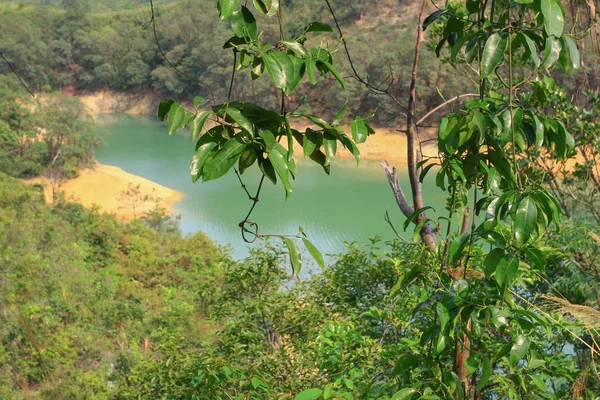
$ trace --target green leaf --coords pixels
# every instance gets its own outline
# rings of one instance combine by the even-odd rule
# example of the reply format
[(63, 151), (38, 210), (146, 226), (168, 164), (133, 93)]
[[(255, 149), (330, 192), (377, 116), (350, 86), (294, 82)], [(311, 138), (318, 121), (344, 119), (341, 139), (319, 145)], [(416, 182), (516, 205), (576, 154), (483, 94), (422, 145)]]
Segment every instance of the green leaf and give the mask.
[(438, 10), (434, 12), (425, 18), (422, 25), (422, 29), (425, 31), (429, 25), (435, 21), (442, 15), (448, 12), (450, 10), (448, 9), (444, 10)]
[(422, 220), (417, 224), (416, 225), (413, 232), (413, 241), (416, 242), (418, 241), (423, 227), (431, 220), (427, 218), (426, 218)]
[(413, 388), (403, 388), (392, 396), (390, 400), (410, 400), (415, 393), (417, 393), (417, 390)]
[(351, 128), (352, 136), (354, 140), (357, 144), (364, 143), (369, 135), (376, 133), (365, 121), (362, 117), (356, 117), (355, 119), (351, 120), (350, 124)]
[[(294, 140), (292, 130), (289, 123), (289, 121), (286, 117), (285, 122), (286, 131), (287, 139), (287, 143), (288, 147), (287, 152), (287, 162), (289, 163), (291, 162), (293, 158), (294, 144)], [(291, 170), (292, 174), (296, 172)]]
[(359, 165), (360, 157), (360, 152), (358, 148), (354, 142), (347, 136), (344, 134), (342, 134), (340, 140), (346, 149), (348, 149), (354, 156), (356, 160), (357, 164), (357, 166)]
[(507, 47), (507, 35), (503, 33), (493, 33), (488, 39), (485, 44), (483, 51), (482, 58), (480, 79), (486, 78), (493, 73), (502, 60)]
[(344, 81), (341, 75), (337, 69), (330, 63), (327, 61), (318, 61), (321, 63), (325, 66), (328, 71), (332, 73), (342, 88), (346, 87), (345, 86)]
[(440, 302), (438, 302), (436, 307), (436, 311), (440, 321), (440, 328), (441, 332), (444, 332), (446, 327), (450, 320), (450, 313), (448, 309), (445, 305)]
[(423, 183), (423, 181), (430, 169), (439, 164), (435, 163), (433, 163), (426, 166), (423, 169), (420, 174), (419, 178), (419, 182)]
[(490, 167), (488, 171), (486, 182), (487, 184), (487, 188), (489, 192), (494, 192), (499, 189), (501, 181), (501, 176), (497, 169)]
[(441, 333), (440, 333), (437, 338), (435, 349), (435, 354), (439, 354), (445, 349), (448, 344), (447, 336)]
[(326, 174), (330, 175), (330, 171), (331, 167), (329, 163), (327, 163), (326, 157), (324, 153), (320, 150), (316, 150), (308, 157), (312, 160), (322, 166)]
[(562, 36), (564, 28), (564, 16), (563, 12), (562, 7), (559, 2), (561, 0), (540, 0), (541, 8), (541, 12), (543, 16), (544, 20), (544, 28), (546, 32), (549, 36), (554, 36), (558, 38)]
[(286, 47), (287, 49), (292, 51), (296, 55), (303, 58), (307, 58), (309, 57), (309, 53), (305, 47), (302, 44), (295, 41), (289, 41), (283, 40), (278, 43)]
[(288, 249), (288, 252), (294, 276), (300, 273), (302, 265), (300, 258), (300, 254), (296, 245), (295, 241), (289, 238), (283, 238), (285, 244)]
[(262, 58), (259, 58), (255, 57), (253, 63), (251, 71), (251, 76), (253, 80), (257, 79), (261, 76), (264, 71), (265, 67), (265, 65)]
[(534, 201), (530, 197), (526, 197), (518, 204), (515, 216), (514, 227), (514, 233), (518, 244), (522, 245), (535, 233), (537, 217), (537, 207)]
[(267, 16), (272, 17), (270, 16), (274, 16), (278, 11), (280, 6), (280, 0), (271, 0), (271, 6), (268, 12), (267, 11)]
[(203, 181), (210, 181), (219, 178), (224, 175), (230, 170), (241, 155), (247, 144), (242, 139), (242, 133), (240, 133), (228, 140), (225, 144), (215, 155), (212, 159), (207, 162), (202, 173)]
[(522, 38), (523, 43), (526, 48), (528, 53), (532, 60), (536, 69), (540, 66), (541, 62), (538, 55), (538, 51), (534, 41), (527, 35), (520, 33), (517, 35)]
[(245, 37), (249, 38), (253, 40), (257, 38), (257, 26), (256, 21), (253, 15), (247, 7), (242, 6), (241, 10), (233, 12), (230, 19), (232, 29), (235, 35), (239, 37)]
[(346, 111), (347, 107), (347, 103), (345, 103), (342, 107), (336, 114), (331, 124), (331, 126), (338, 126), (341, 121)]
[(196, 114), (190, 126), (190, 140), (192, 141), (197, 139), (200, 135), (202, 129), (206, 121), (212, 112), (208, 111), (203, 111), (202, 113)]
[(474, 109), (473, 112), (473, 122), (477, 127), (480, 133), (481, 137), (484, 137), (485, 133), (485, 119), (484, 115), (480, 112)]
[(257, 158), (257, 154), (255, 148), (252, 146), (247, 146), (243, 152), (239, 159), (239, 163), (238, 165), (240, 174), (243, 174), (245, 170), (251, 166), (256, 162)]
[(200, 96), (195, 96), (193, 99), (193, 103), (195, 108), (197, 109), (204, 105), (208, 103), (209, 100), (204, 98)]
[(272, 16), (276, 14), (279, 8), (279, 0), (253, 0), (254, 6), (260, 13), (268, 16)]
[(415, 211), (410, 217), (406, 219), (403, 225), (403, 228), (405, 232), (411, 222), (421, 214), (426, 211), (426, 210), (431, 209), (435, 212), (434, 208), (430, 206), (425, 206)]
[(314, 244), (307, 239), (306, 238), (302, 238), (304, 245), (314, 259), (321, 268), (321, 269), (325, 269), (325, 264), (324, 259), (321, 253)]
[[(291, 60), (287, 54), (280, 51), (268, 53), (262, 53), (261, 57), (263, 58), (266, 69), (275, 87), (285, 90), (287, 83), (290, 79), (289, 75), (293, 74), (294, 66)], [(282, 65), (282, 60), (283, 62), (286, 65)]]
[(509, 359), (509, 363), (511, 367), (515, 367), (519, 361), (525, 357), (528, 352), (530, 344), (530, 340), (527, 336), (523, 335), (519, 335), (517, 339), (511, 348), (510, 353)]
[(326, 163), (329, 164), (332, 158), (335, 156), (337, 148), (337, 139), (331, 135), (327, 133), (326, 133), (323, 138), (323, 146), (325, 150), (326, 159)]
[(567, 36), (563, 36), (563, 40), (566, 48), (568, 52), (571, 63), (571, 67), (574, 69), (579, 69), (581, 66), (581, 62), (580, 53), (577, 47), (576, 43), (571, 37)]
[(296, 113), (291, 115), (294, 117), (304, 117), (308, 119), (320, 127), (326, 130), (335, 130), (334, 128), (322, 119), (317, 117), (313, 115), (301, 113)]
[(276, 143), (274, 150), (268, 153), (268, 158), (271, 162), (275, 170), (283, 183), (286, 194), (286, 201), (292, 193), (292, 188), (289, 177), (289, 167), (286, 161), (287, 152), (280, 143)]
[(324, 400), (328, 400), (332, 398), (334, 394), (333, 393), (333, 385), (331, 384), (327, 384), (324, 389), (323, 396)]
[(543, 145), (544, 137), (545, 130), (544, 125), (535, 114), (531, 113), (532, 118), (534, 122), (535, 128), (535, 145), (534, 150), (536, 151)]
[(542, 269), (547, 265), (546, 257), (544, 255), (542, 251), (537, 248), (533, 247), (525, 248), (524, 252), (537, 268)]
[(222, 20), (227, 18), (231, 16), (233, 12), (237, 7), (239, 0), (219, 0), (218, 6), (218, 10), (221, 18)]
[(174, 102), (174, 100), (167, 98), (168, 99), (163, 99), (159, 105), (158, 110), (158, 117), (160, 121), (164, 121), (164, 117), (165, 118)]
[(504, 250), (499, 248), (495, 248), (489, 252), (485, 259), (484, 264), (485, 268), (484, 269), (485, 276), (489, 279), (493, 274), (495, 272), (499, 262), (503, 258), (505, 254)]
[(493, 358), (496, 360), (498, 360), (500, 359), (509, 353), (512, 347), (512, 343), (509, 342), (502, 346), (495, 354)]
[(316, 60), (312, 58), (307, 58), (306, 61), (306, 71), (308, 78), (309, 82), (314, 85), (316, 84), (316, 78), (315, 74), (316, 64)]
[(461, 236), (460, 240), (454, 240), (450, 243), (449, 256), (449, 264), (454, 266), (462, 256), (465, 248), (469, 241), (470, 234), (466, 233)]
[(258, 128), (258, 134), (263, 140), (265, 144), (265, 148), (266, 152), (270, 152), (272, 150), (276, 143), (276, 139), (274, 134), (270, 129), (266, 128)]
[(234, 36), (229, 39), (224, 43), (223, 48), (223, 49), (227, 49), (236, 47), (247, 44), (245, 39), (242, 37), (238, 37), (234, 35)]
[(309, 157), (315, 150), (317, 148), (321, 146), (323, 142), (323, 136), (321, 132), (314, 130), (310, 128), (307, 128), (303, 137), (303, 144), (304, 156)]
[(547, 391), (547, 387), (543, 379), (540, 375), (531, 375), (531, 378), (533, 382), (541, 391), (545, 392)]
[(231, 107), (227, 107), (223, 112), (228, 116), (235, 122), (245, 131), (252, 136), (254, 135), (254, 128), (250, 120), (243, 115), (241, 111), (235, 108)]
[(304, 32), (304, 33), (313, 32), (333, 32), (333, 30), (331, 26), (325, 23), (317, 21), (313, 22), (312, 22), (305, 27)]
[(543, 69), (549, 68), (554, 65), (559, 58), (560, 55), (561, 45), (559, 41), (549, 36), (546, 39), (544, 53), (544, 57), (540, 68)]
[(289, 55), (289, 60), (290, 58), (293, 68), (293, 72), (289, 75), (289, 79), (286, 83), (285, 93), (289, 95), (292, 93), (301, 80), (304, 74), (305, 70), (305, 63), (304, 59), (297, 57), (293, 55)]
[(263, 159), (262, 154), (258, 157), (258, 162), (259, 168), (265, 177), (266, 176), (275, 186), (277, 183), (277, 176), (274, 168), (272, 163), (271, 162), (268, 158), (264, 158)]
[(483, 357), (481, 362), (482, 364), (482, 371), (480, 379), (476, 387), (476, 390), (481, 390), (486, 384), (491, 376), (492, 371), (492, 367), (490, 359), (487, 357)]
[(195, 117), (195, 114), (185, 111), (184, 119), (182, 123), (182, 127), (187, 127), (187, 126), (191, 120)]
[(193, 182), (195, 182), (199, 179), (202, 174), (203, 167), (208, 158), (210, 154), (217, 145), (218, 144), (216, 139), (210, 135), (206, 134), (199, 139), (197, 143), (195, 152), (192, 158), (192, 161), (190, 165), (190, 174)]
[(180, 128), (185, 116), (185, 109), (178, 104), (173, 102), (169, 111), (168, 116), (168, 134), (171, 135), (178, 129)]
[(266, 0), (253, 0), (253, 2), (255, 9), (261, 13), (266, 15), (270, 7), (270, 1)]
[(510, 285), (514, 280), (518, 272), (519, 263), (519, 259), (513, 255), (508, 255), (499, 260), (496, 270), (496, 279), (499, 285), (503, 288)]

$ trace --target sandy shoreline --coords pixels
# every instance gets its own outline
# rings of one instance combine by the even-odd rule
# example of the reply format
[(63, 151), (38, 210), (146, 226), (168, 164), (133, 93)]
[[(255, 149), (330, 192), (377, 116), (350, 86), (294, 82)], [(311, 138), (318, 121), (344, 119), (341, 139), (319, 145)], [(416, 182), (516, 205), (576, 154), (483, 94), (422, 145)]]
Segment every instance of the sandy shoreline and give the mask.
[[(156, 104), (158, 103), (157, 96), (151, 93), (139, 94), (128, 94), (115, 92), (108, 90), (85, 94), (81, 93), (76, 95), (84, 104), (90, 114), (103, 113), (116, 113), (155, 115)], [(394, 128), (386, 127), (374, 127), (376, 134), (370, 136), (365, 143), (358, 145), (361, 155), (361, 160), (379, 161), (386, 160), (399, 168), (403, 168), (406, 162), (406, 140), (405, 135)], [(353, 160), (354, 156), (339, 143), (336, 157)], [(424, 150), (425, 154), (435, 155), (435, 142), (428, 142), (428, 146)], [(294, 150), (296, 156), (302, 157), (302, 148), (295, 141)], [(431, 128), (429, 131), (423, 130), (421, 140), (425, 140), (432, 135)], [(350, 137), (350, 128), (348, 124), (342, 126)], [(302, 132), (307, 127), (299, 126), (294, 126)], [(167, 128), (165, 123), (165, 134)]]
[[(77, 178), (61, 182), (58, 191), (64, 193), (66, 199), (77, 202), (87, 207), (98, 205), (103, 212), (114, 214), (119, 218), (126, 220), (141, 216), (149, 211), (158, 203), (166, 209), (167, 214), (173, 214), (174, 206), (182, 197), (182, 193), (156, 183), (142, 177), (131, 174), (115, 166), (104, 165), (96, 162), (93, 168), (82, 170)], [(375, 161), (379, 162), (385, 159), (400, 170), (404, 169), (406, 165), (406, 141), (404, 135), (394, 132), (390, 129), (377, 129), (376, 134), (369, 137), (365, 143), (358, 145), (361, 153), (361, 161)], [(32, 183), (44, 183), (46, 200), (51, 205), (53, 197), (53, 188), (49, 178), (41, 177), (26, 181)], [(339, 145), (336, 157), (340, 159), (354, 159), (354, 155)], [(295, 158), (303, 158), (302, 148), (296, 144), (294, 151)], [(127, 191), (138, 186), (140, 191), (138, 196), (124, 195)], [(149, 200), (141, 200), (144, 195), (150, 196)], [(335, 159), (331, 162), (335, 165)]]
[[(88, 207), (98, 205), (103, 211), (114, 214), (121, 219), (130, 219), (134, 217), (133, 209), (135, 205), (135, 216), (139, 217), (154, 207), (157, 201), (148, 200), (146, 201), (132, 200), (132, 196), (123, 196), (124, 192), (139, 185), (140, 194), (160, 199), (159, 204), (166, 208), (167, 213), (172, 213), (174, 204), (182, 198), (182, 193), (173, 190), (141, 177), (128, 173), (120, 168), (96, 163), (93, 168), (80, 171), (80, 176), (74, 179), (62, 182), (58, 190), (64, 193), (66, 199), (78, 202)], [(392, 128), (374, 128), (376, 133), (370, 136), (365, 143), (358, 145), (361, 155), (361, 161), (379, 161), (386, 160), (399, 169), (406, 169), (406, 136)], [(107, 91), (75, 95), (81, 99), (90, 113), (115, 112), (124, 112), (130, 114), (147, 114), (149, 110), (154, 109), (155, 97), (148, 93), (139, 97)], [(36, 178), (28, 182), (45, 184), (45, 191), (47, 202), (52, 203), (52, 184), (48, 178)], [(353, 155), (339, 144), (336, 159), (354, 159)], [(302, 148), (295, 142), (294, 157), (303, 158)], [(435, 154), (435, 144), (424, 149), (426, 154)], [(350, 126), (345, 126), (348, 135), (350, 135)]]
[[(97, 205), (105, 212), (114, 214), (121, 219), (130, 219), (135, 217), (139, 217), (153, 208), (157, 203), (164, 207), (169, 215), (173, 212), (173, 205), (182, 198), (182, 193), (156, 183), (144, 178), (129, 173), (117, 167), (96, 163), (93, 168), (81, 170), (78, 177), (61, 183), (58, 190), (64, 193), (67, 200), (78, 202), (87, 207)], [(37, 178), (26, 181), (32, 183), (45, 183), (45, 194), (47, 202), (51, 203), (53, 197), (51, 181), (47, 178)], [(139, 195), (132, 195), (131, 189), (137, 190), (139, 184)], [(130, 195), (124, 194), (130, 189)]]
[[(153, 208), (157, 203), (164, 207), (169, 215), (174, 212), (174, 205), (183, 197), (182, 193), (156, 183), (142, 177), (131, 174), (115, 166), (104, 165), (96, 162), (93, 168), (81, 170), (77, 178), (61, 182), (57, 191), (64, 193), (66, 200), (77, 202), (87, 207), (98, 205), (102, 211), (116, 215), (119, 219), (130, 219), (142, 216)], [(379, 162), (385, 159), (400, 170), (406, 167), (406, 142), (404, 135), (394, 132), (390, 129), (377, 129), (375, 135), (370, 136), (365, 143), (358, 145), (361, 153), (361, 161), (375, 161)], [(26, 181), (30, 183), (44, 183), (46, 200), (51, 205), (53, 197), (53, 189), (49, 178), (41, 177)], [(339, 145), (336, 158), (345, 159), (354, 159), (354, 155)], [(124, 195), (127, 191), (138, 186), (140, 191), (138, 196)], [(303, 158), (302, 149), (298, 144), (295, 148), (295, 157)], [(146, 195), (150, 196), (148, 200), (141, 199)]]

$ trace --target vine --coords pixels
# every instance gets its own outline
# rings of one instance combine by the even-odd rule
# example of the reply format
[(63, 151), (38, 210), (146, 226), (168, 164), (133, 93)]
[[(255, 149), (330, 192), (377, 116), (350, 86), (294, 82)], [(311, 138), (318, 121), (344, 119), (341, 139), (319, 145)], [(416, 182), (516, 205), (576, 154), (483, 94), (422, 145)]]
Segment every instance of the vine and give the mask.
[[(285, 39), (282, 6), (278, 0), (253, 2), (255, 12), (278, 19), (280, 41), (276, 43), (263, 42), (254, 16), (246, 4), (239, 7), (239, 0), (219, 0), (218, 9), (221, 20), (228, 20), (234, 35), (223, 45), (224, 49), (233, 51), (233, 61), (230, 85), (226, 102), (212, 105), (210, 111), (202, 108), (209, 102), (201, 97), (194, 98), (195, 111), (191, 112), (172, 99), (164, 99), (158, 107), (158, 119), (168, 121), (168, 133), (172, 134), (181, 127), (189, 127), (191, 140), (196, 142), (196, 149), (190, 166), (192, 182), (218, 179), (233, 169), (244, 192), (252, 203), (246, 215), (239, 224), (243, 241), (253, 243), (257, 238), (278, 237), (287, 246), (294, 274), (299, 274), (301, 267), (301, 257), (293, 238), (302, 239), (303, 244), (320, 266), (324, 267), (323, 257), (300, 227), (298, 235), (265, 234), (260, 232), (258, 223), (250, 219), (257, 205), (266, 180), (284, 186), (286, 201), (292, 193), (292, 182), (295, 178), (294, 143), (301, 145), (305, 157), (320, 165), (328, 175), (339, 143), (353, 154), (358, 164), (361, 156), (356, 144), (364, 142), (374, 131), (364, 118), (356, 117), (350, 123), (352, 138), (348, 136), (340, 125), (346, 111), (346, 105), (342, 106), (330, 123), (315, 115), (286, 110), (286, 100), (305, 76), (310, 84), (317, 84), (317, 74), (333, 76), (343, 88), (344, 80), (334, 65), (331, 47), (323, 44), (310, 48), (305, 46), (309, 35), (330, 33), (334, 31), (328, 24), (317, 21), (308, 24), (301, 34), (289, 40)], [(281, 96), (279, 111), (265, 109), (257, 104), (231, 100), (237, 71), (249, 70), (253, 79), (260, 79), (265, 72)], [(242, 177), (245, 171), (256, 164), (262, 174), (255, 194), (251, 195)], [(315, 127), (301, 132), (292, 127), (295, 119), (302, 119)]]

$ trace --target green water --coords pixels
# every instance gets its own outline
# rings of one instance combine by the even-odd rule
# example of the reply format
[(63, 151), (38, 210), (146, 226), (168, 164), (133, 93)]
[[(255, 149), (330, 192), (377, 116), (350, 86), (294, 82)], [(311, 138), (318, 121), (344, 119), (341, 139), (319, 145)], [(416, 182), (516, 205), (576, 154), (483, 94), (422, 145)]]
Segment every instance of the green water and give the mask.
[[(397, 228), (402, 231), (403, 218), (397, 207), (384, 172), (376, 162), (362, 162), (358, 168), (353, 161), (335, 159), (329, 176), (316, 164), (302, 160), (298, 162), (297, 179), (293, 183), (294, 192), (286, 203), (283, 188), (274, 186), (266, 181), (258, 203), (251, 219), (259, 224), (260, 233), (294, 234), (301, 225), (315, 244), (327, 255), (344, 250), (344, 242), (368, 243), (368, 237), (380, 236), (385, 240), (390, 240), (395, 236), (383, 217), (387, 208)], [(148, 179), (183, 193), (183, 199), (175, 205), (175, 214), (181, 214), (181, 228), (184, 233), (203, 231), (219, 244), (232, 244), (235, 256), (242, 257), (246, 254), (248, 245), (243, 242), (238, 224), (243, 219), (252, 203), (242, 189), (233, 171), (217, 181), (191, 183), (189, 165), (194, 146), (184, 132), (168, 137), (165, 123), (158, 122), (155, 117), (112, 114), (97, 115), (97, 134), (107, 145), (95, 152), (99, 163), (117, 166), (128, 172)], [(425, 196), (433, 199), (435, 210), (443, 211), (442, 195), (433, 184), (427, 183), (424, 188)], [(260, 177), (258, 169), (253, 167), (244, 174), (243, 178), (251, 193), (255, 191)], [(412, 226), (405, 236), (412, 239)]]

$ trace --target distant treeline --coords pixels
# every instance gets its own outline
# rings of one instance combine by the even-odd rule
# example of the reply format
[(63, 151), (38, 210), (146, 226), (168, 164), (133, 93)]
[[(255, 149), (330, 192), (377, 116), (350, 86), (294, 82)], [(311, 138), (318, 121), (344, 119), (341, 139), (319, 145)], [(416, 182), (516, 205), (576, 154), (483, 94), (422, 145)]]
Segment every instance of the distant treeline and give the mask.
[[(150, 7), (145, 1), (92, 2), (85, 0), (64, 0), (0, 4), (0, 24), (3, 34), (0, 50), (30, 87), (36, 92), (56, 90), (94, 91), (105, 89), (132, 92), (150, 91), (182, 100), (198, 95), (208, 97), (207, 90), (180, 74), (168, 65), (160, 54), (152, 31)], [(405, 1), (385, 0), (370, 8), (367, 0), (352, 1), (332, 0), (333, 5), (353, 53), (356, 69), (373, 83), (382, 83), (385, 88), (394, 77), (391, 93), (403, 99), (408, 91), (416, 16), (409, 12), (402, 12)], [(217, 102), (226, 98), (232, 70), (233, 54), (222, 49), (224, 42), (232, 36), (229, 23), (219, 21), (213, 0), (154, 1), (158, 39), (168, 59), (186, 74), (204, 82), (213, 89)], [(293, 106), (298, 105), (307, 93), (303, 107), (333, 114), (347, 101), (350, 112), (363, 115), (376, 110), (378, 121), (388, 120), (398, 112), (387, 96), (378, 96), (368, 92), (350, 77), (350, 70), (340, 45), (335, 55), (338, 67), (346, 79), (344, 90), (334, 81), (322, 81), (315, 87), (306, 82), (289, 102)], [(332, 19), (323, 0), (283, 1), (285, 37), (300, 33), (307, 24), (316, 20), (332, 23)], [(267, 107), (279, 108), (278, 93), (264, 76), (253, 82), (247, 70), (237, 74), (233, 95), (236, 99), (257, 101)], [(444, 67), (433, 67), (433, 52), (427, 50), (423, 55), (422, 73), (424, 77), (420, 101), (423, 108), (436, 104), (440, 101), (435, 86), (451, 94), (455, 92), (449, 85), (465, 85), (458, 80), (444, 81)], [(264, 31), (264, 39), (276, 44), (279, 34), (277, 18), (261, 18), (257, 16), (260, 30)], [(327, 33), (314, 36), (317, 41), (325, 40), (334, 45), (337, 41), (337, 34)], [(92, 12), (106, 3), (122, 9), (109, 12)], [(8, 66), (1, 63), (0, 72), (7, 78), (11, 75)]]
[[(160, 53), (152, 30), (150, 6), (147, 1), (131, 0), (92, 2), (88, 0), (34, 0), (21, 3), (0, 1), (0, 23), (3, 35), (0, 50), (30, 87), (36, 92), (53, 90), (92, 91), (107, 89), (130, 92), (150, 92), (180, 100), (188, 100), (197, 95), (209, 97), (208, 90), (178, 72), (166, 63)], [(386, 88), (391, 82), (390, 93), (400, 100), (406, 99), (410, 80), (417, 15), (412, 0), (382, 0), (373, 5), (366, 0), (330, 0), (351, 50), (356, 69), (371, 83)], [(228, 22), (219, 20), (213, 0), (154, 1), (154, 5), (158, 40), (166, 56), (179, 70), (209, 86), (218, 102), (226, 99), (232, 71), (233, 54), (222, 46), (232, 35)], [(372, 94), (351, 77), (351, 71), (341, 45), (337, 45), (337, 33), (314, 34), (314, 41), (327, 41), (334, 47), (336, 63), (347, 83), (343, 89), (335, 81), (322, 78), (315, 87), (305, 81), (288, 101), (290, 109), (302, 103), (303, 110), (331, 114), (347, 101), (350, 113), (364, 115), (377, 110), (375, 121), (379, 123), (394, 123), (400, 111), (388, 96)], [(425, 111), (441, 102), (440, 93), (447, 99), (471, 86), (476, 93), (476, 81), (467, 77), (472, 71), (461, 72), (435, 61), (433, 41), (422, 50), (419, 73), (418, 102), (419, 111)], [(334, 24), (325, 2), (318, 0), (295, 1), (285, 0), (282, 4), (285, 35), (290, 38), (299, 33), (308, 23), (317, 20)], [(253, 81), (245, 69), (237, 74), (233, 94), (235, 100), (250, 100), (275, 109), (279, 107), (278, 93), (265, 76)], [(277, 19), (257, 16), (259, 30), (264, 32), (263, 41), (277, 42), (280, 34)], [(0, 65), (0, 74), (8, 78), (12, 71), (3, 61)], [(576, 86), (577, 79), (567, 78), (566, 86)], [(435, 36), (435, 26), (425, 32)]]

